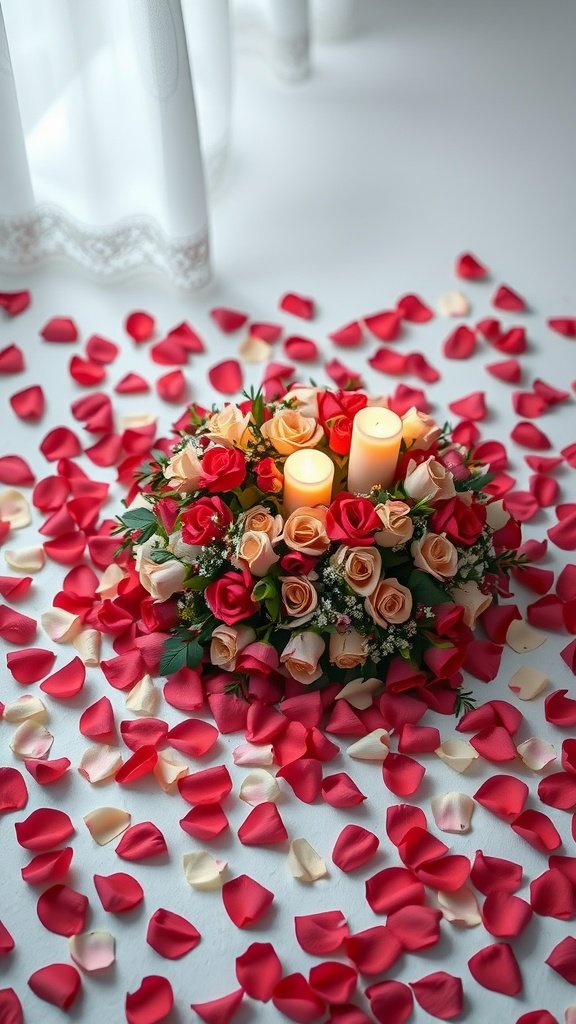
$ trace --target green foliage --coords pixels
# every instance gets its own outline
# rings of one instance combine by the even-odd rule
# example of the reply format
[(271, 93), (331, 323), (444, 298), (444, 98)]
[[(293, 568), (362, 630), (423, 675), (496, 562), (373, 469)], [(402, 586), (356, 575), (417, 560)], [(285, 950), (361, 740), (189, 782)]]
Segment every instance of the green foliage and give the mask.
[(277, 583), (271, 576), (266, 576), (258, 581), (254, 587), (252, 592), (252, 596), (255, 601), (264, 602), (265, 607), (269, 617), (272, 621), (276, 621), (279, 617), (280, 611), (280, 596)]
[(166, 676), (173, 674), (184, 667), (193, 668), (197, 666), (201, 660), (204, 652), (203, 648), (196, 638), (191, 636), (188, 630), (178, 630), (177, 634), (170, 637), (164, 642), (159, 668), (160, 674)]
[(435, 579), (427, 573), (423, 572), (418, 569), (414, 569), (410, 574), (408, 578), (407, 585), (411, 592), (415, 601), (421, 603), (427, 607), (452, 601), (453, 599)]

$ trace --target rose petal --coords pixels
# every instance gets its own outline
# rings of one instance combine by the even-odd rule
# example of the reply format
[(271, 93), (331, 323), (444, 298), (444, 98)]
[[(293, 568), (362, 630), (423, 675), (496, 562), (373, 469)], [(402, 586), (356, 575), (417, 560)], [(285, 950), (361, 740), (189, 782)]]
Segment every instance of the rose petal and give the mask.
[(155, 323), (154, 318), (148, 313), (141, 311), (135, 311), (128, 315), (124, 324), (125, 330), (136, 343), (141, 343), (150, 339), (154, 333)]
[(36, 970), (28, 979), (28, 985), (37, 997), (55, 1005), (64, 1010), (68, 1010), (76, 999), (81, 989), (81, 980), (78, 971), (69, 964), (55, 963)]
[(493, 813), (505, 820), (511, 821), (522, 812), (529, 794), (528, 786), (521, 780), (513, 776), (505, 775), (494, 775), (483, 783), (474, 795), (474, 799)]
[(325, 1003), (315, 992), (303, 975), (299, 973), (293, 973), (282, 978), (275, 987), (272, 998), (273, 1005), (283, 1014), (292, 1020), (306, 1024), (318, 1021), (325, 1011)]
[(459, 291), (453, 291), (440, 295), (437, 306), (439, 314), (446, 317), (461, 317), (466, 316), (470, 313), (471, 305), (466, 295)]
[(287, 861), (288, 869), (292, 876), (302, 882), (312, 883), (327, 875), (327, 868), (322, 858), (304, 838), (300, 838), (291, 841)]
[(83, 819), (93, 839), (101, 846), (106, 845), (127, 829), (131, 823), (131, 815), (122, 809), (111, 807), (99, 807), (88, 812)]
[(427, 827), (426, 817), (422, 809), (408, 804), (390, 805), (386, 811), (386, 832), (391, 842), (398, 847), (403, 843), (409, 831), (414, 828), (417, 828), (425, 831)]
[(179, 780), (188, 774), (189, 770), (188, 765), (181, 761), (174, 750), (166, 750), (159, 753), (153, 771), (156, 780), (162, 789), (166, 792), (172, 792), (174, 787)]
[(222, 875), (227, 865), (225, 861), (216, 860), (211, 854), (203, 851), (183, 855), (184, 876), (189, 885), (196, 889), (205, 890), (219, 889), (222, 885)]
[(485, 365), (485, 370), (498, 379), (508, 383), (512, 383), (516, 384), (520, 382), (522, 374), (521, 366), (518, 360), (514, 358), (498, 361)]
[(274, 899), (274, 894), (244, 873), (224, 883), (222, 887), (222, 899), (226, 912), (234, 924), (239, 928), (243, 928), (259, 920), (268, 910)]
[(10, 749), (21, 758), (42, 759), (49, 753), (54, 739), (53, 735), (42, 725), (26, 719), (15, 731), (10, 742)]
[(527, 421), (522, 421), (517, 423), (510, 433), (511, 439), (519, 445), (539, 451), (551, 449), (551, 443), (548, 437), (537, 427), (534, 424)]
[[(238, 355), (246, 362), (250, 364), (255, 364), (265, 362), (270, 358), (271, 352), (270, 345), (265, 341), (256, 337), (249, 336), (238, 348)], [(291, 357), (296, 359), (296, 356)]]
[(384, 761), (389, 752), (390, 735), (386, 729), (376, 729), (364, 736), (348, 747), (346, 753), (351, 757), (357, 759), (371, 761)]
[(479, 755), (475, 749), (468, 742), (458, 739), (445, 740), (435, 751), (435, 754), (446, 764), (454, 770), (460, 773), (465, 772)]
[(348, 872), (364, 865), (373, 857), (379, 847), (379, 839), (375, 834), (360, 826), (353, 824), (349, 824), (344, 827), (337, 839), (332, 851), (332, 861), (340, 870)]
[(571, 936), (567, 936), (556, 945), (546, 959), (545, 962), (563, 978), (572, 985), (576, 984), (576, 939)]
[(7, 668), (17, 682), (24, 685), (40, 680), (48, 673), (55, 659), (54, 652), (43, 649), (35, 648), (9, 652), (6, 657)]
[(171, 1013), (174, 1003), (172, 986), (166, 978), (154, 975), (150, 975), (143, 978), (139, 988), (135, 991), (126, 995), (125, 1004), (126, 1021), (130, 1024), (159, 1024)]
[(18, 843), (25, 849), (42, 852), (60, 844), (74, 834), (74, 828), (68, 815), (62, 811), (50, 808), (39, 808), (31, 813), (27, 818), (20, 822), (15, 822), (15, 830)]
[[(364, 322), (369, 331), (381, 341), (395, 341), (400, 335), (402, 327), (402, 310), (384, 310), (364, 318)], [(350, 324), (349, 328), (356, 326), (360, 332), (359, 325)], [(348, 336), (352, 332), (348, 329)], [(361, 333), (360, 335), (357, 344), (361, 339)], [(333, 335), (329, 336), (336, 341)], [(342, 340), (336, 343), (342, 344)]]
[(268, 1002), (272, 996), (275, 987), (280, 980), (282, 973), (281, 963), (271, 943), (261, 943), (255, 942), (248, 947), (245, 952), (236, 958), (236, 975), (239, 983), (250, 998)]
[(143, 745), (138, 748), (118, 769), (115, 774), (115, 781), (120, 784), (129, 785), (151, 772), (155, 769), (158, 759), (158, 753), (155, 747), (150, 745)]
[(474, 421), (479, 421), (485, 419), (487, 414), (484, 392), (476, 391), (463, 398), (449, 403), (449, 409), (457, 416)]
[(67, 700), (77, 695), (81, 690), (84, 684), (86, 676), (86, 668), (82, 661), (77, 657), (40, 683), (40, 689), (55, 699), (62, 700)]
[(406, 294), (399, 299), (397, 303), (397, 309), (401, 312), (403, 319), (413, 323), (423, 323), (428, 321), (434, 317), (434, 313), (416, 294)]
[(511, 996), (516, 995), (521, 991), (523, 984), (519, 966), (513, 951), (508, 943), (495, 943), (480, 950), (467, 961), (470, 972), (476, 981), (487, 989)]
[(57, 934), (67, 936), (77, 934), (84, 930), (89, 903), (86, 896), (63, 884), (56, 884), (43, 892), (37, 901), (37, 915), (44, 927)]
[(158, 908), (148, 922), (146, 941), (158, 954), (169, 959), (178, 959), (196, 947), (200, 941), (201, 937), (197, 929), (185, 918), (166, 909)]
[(442, 918), (442, 912), (426, 906), (405, 906), (389, 914), (386, 927), (390, 929), (405, 950), (414, 951), (426, 948), (437, 943), (440, 937), (440, 922)]
[(12, 344), (0, 350), (0, 374), (13, 374), (21, 372), (25, 369), (25, 365), (24, 354), (19, 346)]
[(341, 911), (335, 910), (306, 915), (295, 916), (294, 921), (295, 932), (298, 943), (304, 951), (317, 956), (322, 956), (335, 952), (349, 935), (349, 929), (344, 916)]
[(96, 784), (114, 776), (123, 762), (121, 756), (117, 750), (105, 744), (96, 744), (85, 750), (78, 766), (78, 771), (92, 784)]
[(240, 363), (234, 359), (229, 359), (217, 364), (210, 369), (208, 375), (211, 386), (217, 391), (222, 394), (231, 395), (235, 394), (241, 390), (243, 385), (243, 375)]
[(274, 777), (268, 772), (263, 769), (256, 769), (246, 776), (240, 787), (239, 794), (240, 799), (254, 806), (266, 802), (276, 802), (280, 795), (280, 789)]
[(313, 803), (320, 794), (322, 782), (322, 766), (318, 760), (302, 757), (283, 766), (277, 773), (277, 778), (282, 778), (290, 785), (298, 799), (308, 803)]
[(423, 885), (408, 868), (398, 867), (390, 867), (380, 871), (366, 880), (366, 899), (373, 912), (385, 914), (392, 913), (408, 905), (418, 905), (423, 903), (425, 898), (425, 891)]
[(314, 362), (318, 357), (318, 347), (315, 342), (309, 339), (298, 336), (289, 336), (284, 343), (284, 351), (287, 358), (297, 361), (306, 362)]
[(502, 891), (513, 893), (519, 889), (522, 883), (522, 866), (506, 859), (486, 855), (477, 850), (474, 862), (471, 869), (470, 878), (476, 888), (485, 895), (489, 895), (492, 891)]
[(461, 979), (443, 971), (438, 971), (424, 977), (415, 982), (409, 984), (418, 1003), (427, 1013), (442, 1020), (451, 1020), (462, 1012), (463, 1006), (463, 989)]
[(556, 772), (541, 780), (538, 787), (538, 797), (546, 805), (569, 811), (576, 809), (576, 778), (572, 772)]
[[(548, 530), (547, 534), (552, 543), (563, 550), (572, 551), (576, 548), (576, 514), (571, 514), (563, 518), (555, 525)], [(5, 558), (8, 560), (7, 553)], [(557, 511), (559, 510), (560, 506), (558, 506)]]
[(130, 827), (125, 831), (115, 851), (117, 855), (127, 860), (141, 860), (163, 855), (168, 853), (166, 842), (162, 833), (151, 821), (145, 821)]
[(26, 806), (28, 799), (28, 793), (25, 781), (22, 775), (18, 769), (11, 767), (0, 767), (0, 814), (18, 810)]
[(218, 803), (210, 805), (200, 805), (191, 809), (180, 821), (180, 827), (188, 834), (201, 841), (211, 841), (224, 832), (229, 826), (228, 819)]
[(396, 981), (381, 981), (367, 989), (365, 994), (370, 1001), (370, 1007), (377, 1021), (383, 1024), (405, 1024), (413, 1011), (413, 997), (410, 988), (402, 982)]
[(576, 337), (576, 317), (558, 317), (554, 318), (549, 318), (547, 321), (548, 326), (553, 330), (566, 337)]
[(168, 731), (167, 740), (173, 747), (189, 757), (197, 758), (202, 756), (212, 749), (218, 738), (218, 730), (211, 724), (197, 719), (183, 720)]
[(108, 876), (94, 875), (94, 884), (104, 910), (111, 913), (123, 913), (136, 907), (143, 899), (144, 893), (138, 881), (130, 875), (119, 871)]
[(524, 666), (516, 672), (508, 683), (509, 688), (522, 700), (531, 700), (542, 693), (547, 687), (549, 681), (547, 675), (539, 670), (529, 666)]
[(241, 988), (234, 992), (214, 1000), (201, 1003), (191, 1004), (191, 1009), (207, 1024), (229, 1024), (232, 1020), (243, 999), (244, 994), (244, 990)]
[(360, 322), (353, 321), (329, 333), (328, 336), (337, 346), (347, 348), (354, 348), (360, 345), (363, 339), (362, 327)]
[(339, 1004), (346, 1003), (354, 993), (357, 983), (357, 973), (355, 969), (347, 965), (334, 961), (328, 961), (311, 967), (309, 974), (310, 983), (313, 989), (327, 1002), (331, 1004)]
[(128, 394), (147, 393), (150, 389), (149, 383), (139, 374), (131, 372), (120, 379), (113, 389), (117, 394)]
[(349, 936), (344, 943), (346, 955), (355, 965), (361, 974), (371, 976), (379, 974), (389, 969), (402, 954), (403, 947), (392, 931), (385, 926), (378, 925)]
[(470, 888), (465, 886), (453, 892), (437, 892), (436, 896), (445, 920), (462, 927), (473, 927), (481, 923), (481, 917), (476, 896)]
[(383, 782), (390, 791), (399, 796), (412, 795), (418, 788), (425, 774), (425, 767), (407, 755), (389, 753), (382, 765)]
[(513, 760), (516, 756), (516, 749), (511, 737), (506, 729), (500, 726), (494, 726), (482, 730), (470, 739), (471, 746), (477, 751), (479, 755), (487, 760), (497, 763)]
[(155, 386), (158, 395), (163, 401), (173, 403), (179, 403), (184, 402), (188, 387), (186, 378), (181, 370), (174, 370), (156, 379)]
[(476, 345), (476, 337), (474, 331), (466, 325), (458, 325), (448, 336), (444, 341), (442, 350), (445, 358), (452, 359), (467, 359), (474, 353)]
[(452, 792), (441, 795), (433, 796), (431, 800), (432, 811), (437, 827), (444, 832), (464, 833), (470, 830), (470, 821), (474, 808), (474, 801), (464, 793)]
[(297, 293), (289, 293), (283, 295), (279, 302), (279, 308), (298, 317), (309, 320), (313, 319), (315, 312), (314, 300)]
[(50, 785), (60, 780), (64, 774), (68, 771), (71, 763), (68, 758), (64, 757), (58, 759), (48, 760), (26, 760), (25, 765), (26, 769), (39, 785)]
[(77, 965), (87, 972), (93, 972), (109, 968), (115, 962), (115, 939), (109, 931), (92, 931), (72, 936), (69, 940), (69, 949), (71, 957)]
[(245, 324), (248, 319), (247, 315), (238, 311), (221, 307), (211, 309), (210, 315), (221, 331), (225, 333), (231, 333), (237, 330)]
[(366, 798), (353, 781), (346, 773), (342, 772), (324, 778), (322, 782), (321, 792), (324, 800), (333, 806), (341, 808), (355, 806), (363, 802)]
[(576, 914), (576, 891), (571, 881), (559, 869), (552, 867), (530, 882), (530, 902), (533, 910), (537, 914), (562, 920), (571, 920)]
[(455, 266), (455, 273), (457, 277), (468, 279), (480, 279), (487, 276), (489, 272), (486, 266), (481, 263), (474, 255), (468, 252), (464, 252), (458, 256)]
[(509, 647), (517, 653), (526, 653), (535, 649), (542, 645), (546, 639), (545, 635), (536, 630), (532, 629), (524, 620), (516, 620), (511, 623), (507, 632), (506, 638), (506, 642)]
[(154, 685), (152, 678), (149, 674), (145, 674), (130, 691), (126, 698), (125, 703), (126, 708), (136, 714), (147, 716), (152, 716), (157, 708), (159, 701), (159, 694)]
[(549, 853), (557, 849), (561, 844), (561, 839), (554, 825), (548, 816), (536, 810), (527, 809), (512, 822), (512, 829), (540, 852)]
[(174, 338), (168, 337), (156, 343), (150, 348), (149, 353), (152, 360), (158, 364), (163, 365), (186, 365), (189, 357), (187, 350)]
[(532, 907), (522, 899), (505, 891), (494, 890), (487, 895), (482, 908), (482, 919), (484, 926), (489, 933), (499, 938), (507, 938), (519, 936), (531, 920), (532, 914)]
[(22, 879), (29, 884), (39, 884), (52, 883), (67, 876), (73, 856), (73, 850), (70, 846), (59, 850), (38, 854), (21, 869)]
[(60, 608), (52, 608), (41, 615), (41, 624), (43, 629), (53, 642), (58, 643), (68, 643), (82, 629), (81, 620), (79, 616)]
[(238, 829), (238, 837), (244, 845), (270, 845), (285, 842), (289, 837), (276, 805), (271, 802), (256, 805)]
[(46, 707), (40, 698), (30, 694), (26, 694), (5, 705), (2, 714), (5, 721), (13, 723), (19, 723), (27, 720), (32, 719), (39, 723), (43, 723), (47, 721), (48, 717)]
[(210, 804), (220, 802), (232, 790), (232, 780), (227, 768), (223, 765), (219, 765), (192, 774), (179, 781), (178, 789), (181, 795), (187, 802), (194, 805), (201, 804)]
[(26, 498), (22, 493), (14, 489), (6, 489), (0, 493), (0, 519), (8, 523), (12, 529), (19, 529), (27, 526), (31, 523), (30, 507)]

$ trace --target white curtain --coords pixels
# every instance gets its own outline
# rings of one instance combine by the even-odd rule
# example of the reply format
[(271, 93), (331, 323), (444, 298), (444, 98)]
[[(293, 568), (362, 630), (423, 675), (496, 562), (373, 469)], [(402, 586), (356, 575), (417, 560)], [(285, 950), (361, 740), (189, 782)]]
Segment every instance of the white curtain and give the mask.
[(231, 121), (231, 44), (262, 53), (282, 80), (297, 81), (309, 74), (311, 30), (321, 39), (342, 39), (353, 32), (356, 0), (0, 0), (0, 270), (14, 270), (52, 259), (71, 258), (92, 275), (108, 280), (142, 268), (162, 270), (181, 287), (199, 287), (210, 275), (207, 187), (219, 179), (228, 155)]

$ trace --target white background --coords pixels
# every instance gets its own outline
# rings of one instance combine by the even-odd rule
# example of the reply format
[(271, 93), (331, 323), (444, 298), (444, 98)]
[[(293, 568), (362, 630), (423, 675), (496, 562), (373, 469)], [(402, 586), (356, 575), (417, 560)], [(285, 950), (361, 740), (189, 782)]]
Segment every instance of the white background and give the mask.
[[(373, 342), (354, 352), (333, 350), (325, 334), (351, 319), (388, 307), (405, 291), (417, 291), (431, 303), (457, 285), (451, 272), (456, 253), (469, 248), (492, 267), (490, 282), (461, 286), (473, 303), (473, 318), (489, 314), (493, 287), (503, 280), (527, 296), (532, 313), (502, 319), (528, 325), (530, 348), (523, 360), (526, 385), (539, 376), (559, 387), (576, 377), (575, 345), (545, 329), (547, 315), (575, 315), (574, 185), (576, 165), (573, 44), (576, 13), (571, 2), (485, 2), (481, 4), (397, 0), (389, 3), (364, 2), (360, 35), (346, 44), (318, 49), (314, 76), (295, 90), (279, 85), (255, 58), (239, 66), (233, 163), (213, 209), (215, 281), (195, 297), (177, 293), (164, 281), (136, 279), (103, 289), (68, 270), (51, 269), (2, 282), (5, 287), (31, 286), (34, 304), (22, 317), (0, 323), (3, 345), (18, 341), (26, 353), (26, 373), (2, 380), (2, 454), (24, 453), (40, 477), (53, 471), (37, 451), (40, 440), (53, 425), (75, 425), (68, 405), (84, 391), (68, 378), (67, 359), (80, 348), (44, 344), (37, 333), (50, 315), (73, 315), (84, 339), (95, 332), (122, 342), (123, 353), (108, 371), (110, 387), (130, 369), (153, 379), (166, 372), (125, 337), (121, 323), (131, 309), (144, 308), (156, 315), (159, 336), (184, 318), (200, 331), (210, 349), (186, 370), (194, 399), (208, 401), (207, 368), (216, 360), (235, 353), (238, 342), (215, 331), (207, 314), (214, 305), (229, 305), (318, 341), (323, 349), (362, 371), (372, 390), (392, 390), (397, 381), (369, 372), (365, 360), (378, 347)], [(358, 811), (301, 804), (285, 785), (280, 810), (291, 837), (306, 836), (331, 867), (329, 878), (305, 888), (287, 876), (284, 851), (242, 847), (234, 832), (249, 810), (233, 796), (224, 805), (232, 826), (228, 838), (209, 845), (230, 863), (230, 876), (246, 872), (276, 893), (274, 909), (258, 927), (241, 932), (229, 922), (217, 893), (198, 893), (186, 886), (180, 862), (183, 853), (200, 847), (177, 826), (188, 807), (178, 795), (165, 795), (145, 780), (130, 788), (92, 787), (74, 770), (87, 743), (77, 732), (80, 711), (106, 692), (115, 706), (117, 721), (130, 716), (98, 670), (91, 669), (83, 693), (65, 706), (47, 698), (55, 741), (51, 756), (69, 756), (74, 767), (60, 784), (43, 790), (30, 779), (27, 810), (0, 819), (0, 917), (15, 937), (18, 949), (0, 963), (0, 983), (17, 989), (29, 1024), (61, 1022), (61, 1012), (37, 1000), (25, 986), (30, 972), (47, 963), (68, 960), (67, 940), (46, 931), (35, 917), (36, 890), (21, 883), (19, 871), (28, 858), (16, 843), (12, 825), (38, 806), (61, 806), (69, 812), (77, 829), (71, 884), (90, 897), (89, 928), (110, 929), (117, 938), (117, 966), (102, 976), (83, 977), (84, 991), (69, 1018), (91, 1024), (105, 1017), (115, 1024), (123, 1019), (123, 998), (148, 973), (169, 977), (177, 1000), (170, 1024), (191, 1020), (189, 1004), (223, 995), (237, 988), (233, 959), (253, 941), (271, 941), (289, 971), (307, 971), (316, 961), (299, 950), (293, 931), (294, 914), (341, 908), (354, 932), (382, 922), (364, 902), (364, 880), (379, 869), (399, 862), (382, 828), (387, 805), (398, 802), (383, 786), (379, 766), (351, 762), (344, 753), (324, 771), (348, 770), (369, 799)], [(524, 993), (513, 1000), (488, 992), (471, 979), (465, 961), (493, 938), (481, 928), (462, 932), (445, 923), (438, 947), (403, 957), (387, 976), (409, 982), (438, 969), (463, 977), (467, 1020), (513, 1022), (525, 1010), (544, 1006), (560, 1018), (574, 998), (572, 988), (543, 963), (558, 940), (576, 931), (574, 924), (535, 917), (514, 946), (524, 977)], [(453, 325), (438, 317), (429, 326), (409, 328), (399, 351), (423, 351), (442, 371), (442, 380), (427, 391), (441, 420), (448, 401), (480, 388), (486, 391), (490, 413), (482, 435), (506, 440), (513, 422), (510, 387), (487, 375), (482, 366), (502, 357), (484, 344), (467, 363), (442, 361), (439, 347)], [(126, 807), (136, 822), (150, 818), (164, 831), (171, 855), (164, 864), (128, 864), (92, 842), (81, 816), (102, 805)], [(546, 860), (478, 805), (469, 835), (446, 839), (456, 852), (509, 856), (525, 865), (525, 886), (546, 867)], [(148, 918), (160, 906), (186, 915), (202, 932), (202, 944), (180, 962), (161, 959), (144, 943)], [(498, 680), (489, 686), (469, 679), (479, 699), (510, 698), (507, 681), (522, 663), (546, 669), (553, 687), (573, 687), (573, 678), (557, 654), (570, 638), (550, 636), (543, 648), (524, 658), (506, 651)], [(341, 828), (354, 820), (381, 836), (381, 851), (364, 869), (346, 876), (330, 864), (330, 851)], [(145, 903), (135, 912), (119, 918), (102, 911), (91, 876), (124, 870), (134, 874), (145, 888)], [(427, 775), (414, 801), (428, 812), (431, 795), (457, 789), (472, 794), (493, 769), (484, 762), (462, 777), (425, 755)], [(35, 382), (44, 385), (49, 405), (40, 426), (25, 425), (14, 417), (6, 399), (15, 391)], [(299, 290), (316, 298), (320, 314), (311, 325), (278, 313), (277, 300), (285, 290)], [(573, 401), (539, 421), (557, 450), (576, 439)], [(38, 616), (47, 608), (63, 574), (51, 565), (41, 573), (22, 611)], [(149, 396), (113, 398), (118, 414), (155, 410), (160, 433), (166, 431), (176, 411)], [(545, 724), (542, 698), (521, 708), (526, 718), (519, 736), (548, 735), (559, 751), (563, 734)], [(233, 768), (231, 750), (242, 737), (225, 735), (202, 765), (227, 763), (237, 786), (247, 772)], [(550, 812), (571, 855), (570, 815), (540, 807), (535, 795), (538, 777), (513, 765), (531, 786), (531, 805)], [(281, 1019), (275, 1008), (246, 1001), (234, 1020), (240, 1024)], [(541, 536), (557, 520), (550, 509), (532, 520), (526, 535)], [(525, 486), (528, 475), (521, 450), (510, 443), (511, 470)], [(574, 473), (567, 467), (558, 474), (564, 500), (574, 500)], [(0, 697), (5, 703), (24, 691), (4, 671)], [(1, 763), (15, 763), (8, 747), (12, 726), (0, 725)], [(444, 739), (454, 735), (454, 721), (428, 714), (424, 722), (438, 725)], [(564, 555), (553, 548), (545, 565), (560, 569)], [(159, 714), (173, 724), (184, 716), (164, 705)], [(96, 479), (112, 479), (113, 473), (92, 467), (81, 462)], [(36, 535), (33, 527), (17, 536), (18, 544), (32, 543)], [(114, 515), (120, 492), (113, 492), (105, 513)], [(260, 380), (261, 367), (247, 369), (247, 382)], [(432, 1020), (416, 1006), (414, 1021)], [(58, 667), (73, 655), (60, 649)], [(302, 368), (320, 381), (321, 370)]]

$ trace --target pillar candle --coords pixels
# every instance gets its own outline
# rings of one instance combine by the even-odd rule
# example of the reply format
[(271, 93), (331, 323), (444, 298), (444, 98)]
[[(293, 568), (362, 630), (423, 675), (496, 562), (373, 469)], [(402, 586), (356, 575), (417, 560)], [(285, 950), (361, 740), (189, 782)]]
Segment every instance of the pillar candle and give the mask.
[(286, 517), (299, 508), (305, 506), (326, 505), (330, 504), (334, 472), (334, 465), (332, 461), (324, 452), (308, 449), (303, 449), (293, 453), (287, 457), (284, 466), (284, 510)]
[(375, 484), (386, 488), (392, 481), (395, 473), (402, 436), (402, 421), (395, 413), (388, 409), (376, 407), (366, 407), (356, 414), (353, 424), (348, 474), (348, 489), (354, 493), (367, 494)]

